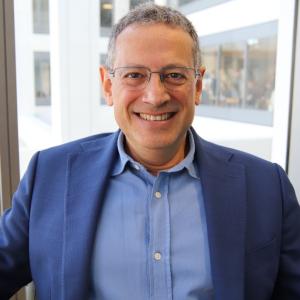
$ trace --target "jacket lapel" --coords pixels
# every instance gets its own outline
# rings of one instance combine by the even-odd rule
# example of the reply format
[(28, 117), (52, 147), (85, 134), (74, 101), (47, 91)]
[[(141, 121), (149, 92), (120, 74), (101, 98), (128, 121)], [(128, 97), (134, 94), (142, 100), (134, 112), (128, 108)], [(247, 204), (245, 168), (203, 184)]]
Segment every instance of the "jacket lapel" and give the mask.
[(93, 247), (94, 236), (96, 231), (104, 195), (112, 166), (117, 154), (116, 143), (118, 133), (100, 140), (101, 144), (97, 141), (84, 144), (82, 146), (84, 150), (79, 153), (71, 154), (69, 157), (67, 175), (67, 189), (65, 197), (65, 203), (63, 249), (63, 266), (62, 299), (86, 299), (88, 294), (90, 278), (90, 266)]
[(208, 235), (211, 263), (212, 276), (215, 293), (215, 299), (220, 300), (229, 299), (233, 300), (244, 299), (244, 271), (245, 247), (246, 213), (246, 197), (245, 174), (243, 165), (230, 162), (232, 156), (231, 152), (216, 150), (216, 147), (204, 141), (199, 142), (200, 139), (196, 137), (197, 142), (197, 158), (200, 168), (200, 173), (206, 212)]

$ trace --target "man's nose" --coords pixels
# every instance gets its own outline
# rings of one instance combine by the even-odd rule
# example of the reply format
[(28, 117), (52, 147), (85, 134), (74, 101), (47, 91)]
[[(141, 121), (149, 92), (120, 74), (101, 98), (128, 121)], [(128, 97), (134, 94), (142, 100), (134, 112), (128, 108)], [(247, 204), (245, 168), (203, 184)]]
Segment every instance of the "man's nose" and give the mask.
[(170, 100), (170, 96), (167, 90), (164, 85), (159, 73), (152, 73), (149, 82), (148, 82), (146, 87), (145, 87), (142, 100), (146, 103), (152, 104), (152, 105), (156, 106), (160, 106), (164, 103)]

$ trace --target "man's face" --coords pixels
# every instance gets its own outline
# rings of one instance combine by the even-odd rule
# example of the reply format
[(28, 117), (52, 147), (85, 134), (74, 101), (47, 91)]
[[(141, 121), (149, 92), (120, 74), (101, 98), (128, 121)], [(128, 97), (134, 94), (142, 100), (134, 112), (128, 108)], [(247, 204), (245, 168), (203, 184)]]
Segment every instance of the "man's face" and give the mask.
[[(102, 67), (101, 74), (107, 105), (113, 105), (116, 121), (126, 137), (126, 142), (129, 149), (138, 153), (143, 153), (143, 151), (160, 150), (170, 151), (174, 153), (184, 144), (187, 130), (193, 121), (195, 104), (199, 103), (201, 88), (201, 80), (197, 80), (193, 75), (192, 80), (173, 90), (164, 86), (158, 74), (152, 74), (149, 83), (143, 89), (137, 90), (128, 89), (115, 77), (110, 79), (106, 70)], [(192, 38), (181, 29), (167, 26), (163, 24), (139, 25), (135, 24), (128, 27), (119, 35), (116, 41), (116, 48), (113, 68), (132, 66), (142, 66), (157, 71), (168, 66), (177, 66), (194, 67), (192, 52)]]

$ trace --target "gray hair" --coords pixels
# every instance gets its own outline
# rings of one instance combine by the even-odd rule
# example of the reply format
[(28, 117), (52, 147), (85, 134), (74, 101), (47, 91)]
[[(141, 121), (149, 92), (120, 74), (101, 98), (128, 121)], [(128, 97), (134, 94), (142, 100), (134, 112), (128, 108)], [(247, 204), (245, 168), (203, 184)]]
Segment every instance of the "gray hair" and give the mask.
[(106, 67), (112, 68), (115, 54), (116, 40), (119, 35), (124, 29), (133, 24), (153, 24), (160, 23), (165, 24), (169, 26), (179, 27), (190, 35), (193, 41), (193, 46), (192, 51), (194, 63), (194, 67), (196, 68), (200, 67), (201, 63), (201, 57), (198, 36), (196, 31), (194, 27), (190, 21), (180, 12), (169, 7), (156, 5), (150, 2), (139, 5), (129, 12), (122, 18), (113, 27), (108, 46), (108, 50), (106, 62)]

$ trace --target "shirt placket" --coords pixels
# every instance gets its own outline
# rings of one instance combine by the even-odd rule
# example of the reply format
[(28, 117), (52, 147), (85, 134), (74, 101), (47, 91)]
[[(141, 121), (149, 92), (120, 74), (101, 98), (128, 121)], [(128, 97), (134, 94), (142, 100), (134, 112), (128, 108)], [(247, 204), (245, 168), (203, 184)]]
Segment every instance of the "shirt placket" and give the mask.
[(150, 249), (149, 253), (150, 257), (150, 267), (151, 294), (150, 298), (154, 300), (163, 299), (172, 300), (171, 268), (170, 270), (171, 263), (170, 258), (170, 213), (168, 197), (168, 191), (169, 175), (162, 173), (155, 179), (150, 200), (150, 244), (149, 242)]

